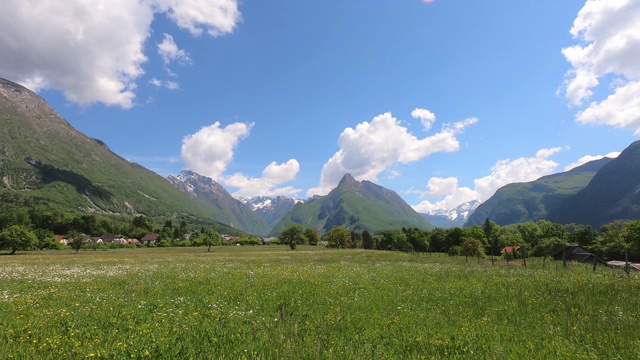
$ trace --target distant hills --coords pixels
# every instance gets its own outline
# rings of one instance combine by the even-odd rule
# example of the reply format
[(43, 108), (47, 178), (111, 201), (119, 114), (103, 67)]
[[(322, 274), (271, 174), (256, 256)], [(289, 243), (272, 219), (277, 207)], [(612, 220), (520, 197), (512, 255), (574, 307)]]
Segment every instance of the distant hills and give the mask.
[(170, 175), (168, 179), (170, 183), (196, 202), (207, 214), (218, 221), (228, 224), (234, 227), (255, 235), (267, 235), (270, 231), (272, 227), (266, 222), (264, 218), (255, 213), (250, 207), (238, 200), (232, 197), (224, 187), (208, 177), (203, 176), (193, 172), (184, 170), (177, 176)]
[(299, 203), (276, 224), (272, 232), (275, 235), (291, 224), (296, 223), (313, 228), (323, 233), (335, 226), (345, 226), (351, 230), (360, 231), (367, 230), (371, 232), (388, 229), (407, 227), (417, 227), (423, 229), (432, 229), (432, 225), (413, 209), (395, 192), (368, 181), (357, 182), (350, 174), (346, 174), (335, 189), (327, 195), (305, 203)]

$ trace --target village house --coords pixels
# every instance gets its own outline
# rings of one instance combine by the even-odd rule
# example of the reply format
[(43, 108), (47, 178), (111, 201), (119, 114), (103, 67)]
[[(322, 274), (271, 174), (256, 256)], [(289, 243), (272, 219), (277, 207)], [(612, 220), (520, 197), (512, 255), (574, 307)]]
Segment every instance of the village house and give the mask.
[(68, 239), (63, 235), (54, 235), (55, 240), (61, 243), (61, 244), (68, 245)]
[(158, 241), (159, 237), (159, 235), (155, 233), (151, 233), (146, 235), (139, 241), (145, 246), (149, 246), (154, 244)]
[(110, 234), (105, 234), (101, 236), (95, 241), (98, 243), (107, 243), (124, 244), (128, 244), (128, 241), (122, 235)]

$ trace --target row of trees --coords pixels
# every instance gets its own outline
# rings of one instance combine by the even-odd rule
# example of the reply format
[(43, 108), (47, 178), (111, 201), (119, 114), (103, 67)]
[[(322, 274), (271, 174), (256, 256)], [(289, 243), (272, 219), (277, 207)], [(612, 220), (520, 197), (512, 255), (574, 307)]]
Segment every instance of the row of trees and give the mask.
[[(521, 246), (528, 256), (548, 256), (566, 244), (577, 244), (603, 259), (624, 259), (627, 252), (631, 261), (640, 261), (640, 220), (628, 221), (616, 221), (602, 226), (599, 231), (588, 225), (562, 225), (543, 220), (505, 226), (501, 226), (488, 219), (480, 226), (461, 228), (423, 230), (415, 228), (394, 229), (373, 233), (352, 231), (342, 226), (336, 226), (321, 237), (316, 230), (296, 224), (290, 226), (281, 233), (279, 242), (294, 248), (299, 244), (317, 244), (323, 241), (331, 248), (356, 248), (413, 252), (444, 252), (454, 255), (477, 256), (500, 256), (500, 250), (506, 246)], [(159, 233), (161, 246), (185, 246), (218, 245), (222, 243), (219, 235), (210, 229), (191, 230), (186, 221), (182, 220), (175, 224), (167, 219), (162, 226), (154, 225), (145, 216), (110, 218), (91, 214), (71, 215), (52, 212), (31, 212), (13, 211), (0, 213), (0, 249), (12, 252), (22, 249), (42, 249), (59, 247), (53, 234), (65, 235), (71, 239), (100, 236), (109, 233), (140, 239), (147, 233)], [(260, 240), (255, 237), (247, 237), (242, 243), (259, 244)], [(189, 239), (185, 239), (185, 234), (190, 234)]]
[[(108, 217), (91, 214), (67, 214), (51, 211), (8, 211), (0, 214), (0, 250), (8, 250), (11, 254), (18, 250), (47, 249), (58, 249), (64, 246), (55, 240), (55, 235), (62, 235), (68, 240), (71, 247), (78, 250), (83, 246), (92, 247), (106, 247), (119, 245), (97, 244), (90, 244), (90, 238), (109, 234), (117, 234), (127, 238), (142, 239), (146, 234), (153, 233), (160, 234), (158, 246), (187, 246), (218, 245), (222, 243), (219, 234), (211, 229), (202, 228), (198, 231), (191, 230), (187, 222), (182, 219), (174, 225), (173, 220), (166, 220), (162, 226), (155, 225), (146, 217), (141, 215), (129, 218), (123, 217)], [(259, 242), (254, 237), (248, 240)], [(189, 234), (187, 240), (185, 234)]]
[(546, 257), (561, 249), (565, 244), (576, 244), (605, 260), (616, 259), (623, 259), (628, 252), (630, 261), (640, 261), (640, 220), (630, 221), (616, 221), (601, 227), (599, 231), (588, 225), (562, 225), (543, 220), (505, 226), (501, 226), (488, 219), (482, 225), (464, 228), (455, 227), (450, 229), (436, 228), (432, 230), (423, 230), (416, 228), (406, 228), (381, 231), (372, 234), (367, 231), (359, 232), (351, 231), (343, 226), (332, 227), (321, 239), (315, 230), (294, 224), (285, 229), (280, 236), (280, 241), (289, 245), (294, 249), (296, 244), (317, 243), (324, 240), (329, 248), (356, 248), (413, 252), (443, 252), (453, 255), (498, 257), (505, 246), (521, 246), (522, 252), (508, 255), (517, 257), (523, 252), (529, 256), (537, 256)]

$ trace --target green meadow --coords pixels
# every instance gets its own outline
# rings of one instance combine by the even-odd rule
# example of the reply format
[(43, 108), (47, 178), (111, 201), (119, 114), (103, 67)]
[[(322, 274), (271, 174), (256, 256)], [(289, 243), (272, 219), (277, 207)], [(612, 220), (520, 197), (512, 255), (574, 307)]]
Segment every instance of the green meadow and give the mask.
[(321, 247), (300, 246), (294, 252), (283, 246), (258, 246), (254, 247), (216, 247), (208, 254), (205, 248), (168, 248), (70, 252), (62, 251), (40, 251), (0, 257), (0, 357), (4, 359), (141, 359), (456, 359), (639, 359), (640, 355), (640, 276), (602, 267), (593, 272), (590, 266), (570, 264), (565, 270), (561, 263), (548, 261), (544, 270), (541, 259), (529, 258), (525, 269), (519, 261), (498, 264), (436, 254), (432, 256), (367, 250), (332, 250)]

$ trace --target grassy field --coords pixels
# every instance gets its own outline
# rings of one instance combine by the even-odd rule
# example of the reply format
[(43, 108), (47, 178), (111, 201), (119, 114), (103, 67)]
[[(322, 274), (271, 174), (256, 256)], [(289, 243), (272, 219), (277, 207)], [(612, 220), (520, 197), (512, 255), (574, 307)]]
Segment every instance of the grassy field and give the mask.
[(155, 359), (397, 359), (445, 358), (484, 359), (640, 359), (640, 277), (634, 273), (629, 279), (618, 271), (600, 267), (594, 274), (589, 267), (574, 265), (565, 270), (558, 262), (543, 270), (540, 259), (530, 259), (526, 269), (518, 265), (492, 264), (442, 256), (422, 256), (393, 252), (338, 250), (301, 246), (295, 251), (279, 246), (217, 247), (209, 254), (204, 248), (154, 249), (66, 252), (36, 252), (0, 257), (0, 359), (150, 358)]

